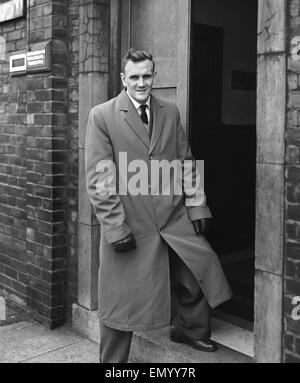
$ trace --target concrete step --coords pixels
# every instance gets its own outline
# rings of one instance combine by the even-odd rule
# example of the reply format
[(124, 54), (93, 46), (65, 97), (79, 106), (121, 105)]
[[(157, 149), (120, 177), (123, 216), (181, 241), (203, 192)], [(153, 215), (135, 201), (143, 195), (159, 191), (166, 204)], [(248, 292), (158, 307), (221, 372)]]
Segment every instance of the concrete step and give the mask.
[[(253, 332), (250, 326), (242, 321), (223, 313), (218, 313), (216, 311), (214, 315), (218, 314), (218, 318), (212, 318), (212, 338), (220, 345), (218, 351), (213, 353), (207, 353), (198, 351), (193, 349), (187, 345), (174, 343), (169, 340), (169, 328), (151, 331), (135, 332), (133, 337), (130, 355), (130, 361), (140, 363), (251, 363), (253, 352)], [(73, 305), (73, 328), (82, 335), (96, 342), (100, 340), (98, 311), (88, 311), (77, 305)]]
[(218, 343), (228, 347), (229, 348), (235, 350), (252, 358), (254, 357), (254, 332), (216, 318), (212, 318), (211, 326), (212, 332), (212, 339)]
[[(187, 345), (174, 343), (169, 340), (169, 328), (165, 328), (153, 331), (135, 332), (133, 338), (130, 355), (130, 362), (133, 363), (252, 363), (253, 361), (252, 357), (230, 348), (223, 345), (219, 344), (219, 349), (213, 353), (197, 351)], [(220, 330), (220, 323), (218, 323), (219, 328)]]

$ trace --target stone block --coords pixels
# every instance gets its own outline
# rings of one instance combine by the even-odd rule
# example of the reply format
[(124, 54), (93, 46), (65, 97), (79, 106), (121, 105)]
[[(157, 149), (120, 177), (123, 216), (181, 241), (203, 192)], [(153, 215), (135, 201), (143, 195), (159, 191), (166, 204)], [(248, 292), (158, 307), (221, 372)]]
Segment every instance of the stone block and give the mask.
[(99, 73), (81, 73), (79, 77), (79, 147), (84, 149), (85, 145), (85, 141), (88, 118), (91, 108), (108, 100), (108, 75)]
[(256, 214), (256, 268), (265, 271), (277, 274), (282, 275), (283, 261), (283, 233), (284, 211), (284, 171), (283, 166), (270, 164), (257, 164), (257, 191)]
[(255, 327), (254, 332), (255, 336), (254, 347), (255, 361), (258, 363), (281, 363), (282, 341), (282, 277), (258, 270), (256, 270), (255, 283)]
[(100, 225), (96, 217), (88, 195), (86, 186), (85, 169), (85, 149), (79, 149), (79, 159), (80, 163), (79, 168), (79, 222), (88, 225)]
[(76, 304), (73, 304), (72, 309), (72, 326), (75, 331), (84, 336), (98, 343), (100, 342), (100, 328), (98, 314), (98, 310), (91, 311), (84, 308)]
[(79, 305), (90, 310), (95, 310), (98, 306), (98, 279), (99, 257), (99, 251), (100, 231), (99, 226), (92, 226), (86, 225), (79, 223), (79, 238), (78, 242), (79, 246), (78, 253), (78, 301)]
[(286, 67), (284, 55), (273, 55), (271, 56), (261, 56), (258, 58), (257, 99), (257, 161), (263, 163), (267, 162), (274, 163), (284, 163), (284, 151), (286, 104)]
[(261, 54), (271, 52), (281, 52), (285, 50), (285, 21), (286, 9), (285, 11), (286, 4), (286, 0), (259, 0), (258, 5), (258, 53)]

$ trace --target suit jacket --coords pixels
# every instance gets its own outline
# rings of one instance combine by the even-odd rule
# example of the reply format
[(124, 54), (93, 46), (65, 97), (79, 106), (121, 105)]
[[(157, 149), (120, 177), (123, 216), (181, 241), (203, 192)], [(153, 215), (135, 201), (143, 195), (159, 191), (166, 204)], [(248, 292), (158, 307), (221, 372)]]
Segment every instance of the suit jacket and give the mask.
[[(128, 164), (135, 160), (143, 160), (151, 175), (150, 166), (151, 160), (167, 161), (193, 159), (184, 131), (181, 125), (179, 113), (175, 104), (160, 100), (152, 95), (151, 100), (151, 107), (153, 115), (153, 129), (151, 142), (141, 119), (124, 90), (119, 96), (92, 109), (89, 117), (86, 141), (86, 178), (88, 192), (101, 226), (99, 282), (99, 317), (107, 326), (125, 331), (163, 327), (170, 323), (170, 289), (168, 245), (172, 247), (192, 271), (209, 303), (212, 308), (218, 305), (231, 297), (231, 292), (218, 258), (204, 237), (195, 234), (191, 220), (209, 217), (210, 211), (206, 205), (204, 195), (199, 206), (185, 206), (187, 200), (198, 200), (192, 195), (176, 195), (171, 191), (169, 195), (151, 195), (151, 183), (149, 178), (149, 195), (100, 195), (99, 190), (99, 164), (102, 160), (115, 163), (117, 180), (125, 165), (124, 160), (119, 163), (119, 159), (126, 153)], [(115, 253), (111, 243), (123, 238), (132, 232), (137, 240), (137, 249), (126, 253)], [(174, 185), (172, 178), (170, 185)]]

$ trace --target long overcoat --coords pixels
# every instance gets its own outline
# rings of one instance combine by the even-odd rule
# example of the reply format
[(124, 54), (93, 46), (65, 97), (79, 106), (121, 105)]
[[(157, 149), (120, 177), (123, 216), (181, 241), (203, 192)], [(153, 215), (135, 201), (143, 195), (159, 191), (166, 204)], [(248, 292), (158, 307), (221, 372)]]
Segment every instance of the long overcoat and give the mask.
[[(193, 230), (192, 220), (211, 216), (208, 207), (203, 203), (199, 206), (187, 207), (184, 195), (152, 195), (150, 187), (148, 195), (119, 194), (111, 195), (99, 193), (99, 164), (103, 161), (111, 161), (115, 164), (117, 177), (124, 162), (119, 164), (120, 155), (126, 153), (128, 164), (134, 160), (143, 160), (149, 167), (151, 160), (184, 160), (193, 158), (183, 129), (181, 125), (178, 109), (175, 104), (160, 100), (152, 95), (151, 103), (153, 134), (150, 140), (142, 120), (126, 92), (122, 91), (117, 97), (92, 109), (89, 116), (86, 140), (86, 173), (87, 189), (101, 227), (99, 281), (98, 285), (99, 305), (99, 317), (107, 326), (124, 331), (151, 329), (167, 326), (170, 322), (170, 285), (168, 245), (177, 253), (196, 277), (209, 304), (213, 308), (230, 298), (232, 294), (217, 256), (203, 236), (197, 236)], [(118, 253), (114, 251), (112, 243), (124, 238), (131, 233), (135, 236), (137, 249), (124, 253)]]

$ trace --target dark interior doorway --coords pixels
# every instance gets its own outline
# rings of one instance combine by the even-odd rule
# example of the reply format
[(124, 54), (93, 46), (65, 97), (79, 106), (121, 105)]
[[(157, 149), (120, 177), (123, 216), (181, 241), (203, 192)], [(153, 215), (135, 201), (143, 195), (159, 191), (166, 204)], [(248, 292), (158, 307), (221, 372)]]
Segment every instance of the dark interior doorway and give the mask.
[[(190, 121), (190, 129), (189, 134), (192, 151), (195, 158), (205, 161), (205, 189), (208, 204), (214, 217), (214, 224), (208, 238), (212, 246), (220, 257), (225, 273), (234, 292), (234, 298), (217, 308), (220, 310), (251, 322), (254, 320), (254, 255), (255, 233), (255, 188), (256, 166), (256, 124), (234, 123), (224, 122), (222, 116), (222, 107), (226, 93), (224, 89), (224, 50), (229, 49), (228, 44), (224, 44), (224, 27), (203, 24), (193, 21), (192, 26), (191, 44)], [(233, 67), (231, 73), (231, 80), (232, 92), (243, 96), (249, 92), (255, 92), (255, 73), (240, 72), (237, 62), (237, 68)], [(256, 63), (256, 55), (252, 58)], [(252, 39), (257, 39), (255, 34)]]

